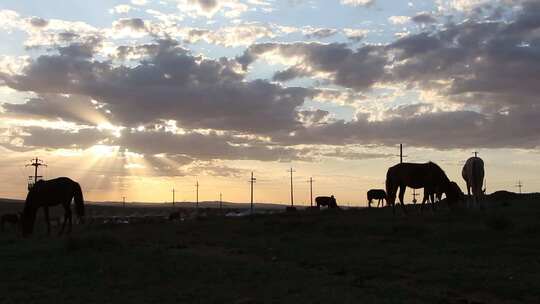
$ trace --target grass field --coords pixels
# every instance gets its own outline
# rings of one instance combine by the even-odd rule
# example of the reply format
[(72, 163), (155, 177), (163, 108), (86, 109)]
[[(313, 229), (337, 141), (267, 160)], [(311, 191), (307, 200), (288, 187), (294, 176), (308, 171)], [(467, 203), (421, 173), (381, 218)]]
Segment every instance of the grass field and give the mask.
[[(282, 303), (540, 303), (540, 198), (534, 194), (515, 198), (492, 201), (486, 210), (449, 210), (442, 206), (436, 213), (411, 211), (406, 217), (400, 211), (395, 217), (389, 208), (314, 212), (303, 211), (293, 214), (258, 215), (253, 217), (227, 218), (215, 214), (175, 223), (104, 224), (100, 223), (76, 225), (72, 234), (66, 237), (46, 236), (41, 222), (33, 238), (20, 239), (12, 229), (0, 234), (0, 303)], [(93, 212), (114, 213), (117, 209), (90, 206)], [(14, 204), (0, 205), (2, 211), (8, 210)]]

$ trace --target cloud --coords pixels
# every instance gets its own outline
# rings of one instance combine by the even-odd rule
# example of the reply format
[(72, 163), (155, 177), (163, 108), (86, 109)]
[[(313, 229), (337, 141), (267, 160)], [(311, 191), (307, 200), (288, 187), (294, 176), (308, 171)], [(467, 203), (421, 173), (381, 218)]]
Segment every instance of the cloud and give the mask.
[(437, 19), (433, 17), (430, 13), (426, 12), (421, 12), (411, 18), (412, 21), (416, 23), (425, 24), (433, 23), (437, 22)]
[(341, 0), (341, 4), (353, 6), (362, 6), (367, 7), (373, 5), (375, 2), (375, 0)]
[(203, 16), (207, 18), (211, 18), (217, 13), (221, 11), (225, 17), (231, 18), (235, 18), (240, 16), (240, 15), (248, 10), (248, 5), (243, 3), (238, 0), (178, 0), (178, 9), (182, 12), (186, 12), (192, 17)]
[(369, 121), (366, 116), (361, 115), (351, 122), (341, 121), (312, 126), (301, 130), (297, 130), (293, 136), (284, 136), (275, 140), (284, 144), (314, 144), (337, 145), (360, 144), (364, 145), (369, 144), (392, 146), (398, 143), (403, 143), (410, 146), (443, 149), (468, 148), (499, 148), (506, 147), (535, 148), (539, 146), (540, 123), (538, 119), (540, 112), (538, 107), (527, 111), (523, 109), (504, 114), (493, 114), (489, 115), (471, 111), (439, 112), (432, 112), (406, 117), (396, 117), (380, 121)]
[(97, 106), (87, 97), (83, 96), (66, 96), (51, 94), (46, 94), (37, 98), (32, 98), (21, 104), (15, 104), (5, 103), (2, 105), (7, 115), (15, 115), (19, 118), (31, 118), (58, 120), (65, 120), (75, 122), (80, 124), (95, 125), (103, 124), (107, 122), (106, 114), (99, 110)]
[(392, 16), (388, 18), (388, 21), (393, 24), (399, 25), (404, 24), (410, 21), (411, 17), (407, 16)]
[(368, 89), (376, 82), (383, 77), (385, 73), (384, 68), (387, 62), (386, 55), (379, 46), (365, 46), (353, 51), (345, 44), (334, 43), (330, 44), (310, 43), (295, 43), (289, 44), (268, 43), (254, 45), (247, 49), (242, 56), (237, 58), (238, 62), (246, 68), (251, 63), (260, 57), (267, 53), (276, 52), (281, 56), (287, 58), (295, 57), (300, 58), (300, 63), (293, 67), (279, 73), (275, 75), (275, 79), (288, 80), (304, 76), (313, 76), (325, 74), (332, 79), (335, 84), (361, 91)]
[(23, 146), (26, 148), (45, 148), (49, 149), (68, 148), (73, 148), (86, 149), (107, 138), (107, 134), (101, 132), (96, 129), (82, 129), (76, 132), (63, 130), (37, 127), (26, 127), (21, 130), (21, 134), (17, 136), (23, 140)]
[(229, 160), (250, 160), (273, 161), (288, 161), (299, 158), (299, 151), (295, 149), (269, 146), (265, 143), (252, 140), (246, 142), (238, 138), (234, 138), (229, 135), (220, 135), (214, 132), (206, 134), (195, 132), (190, 132), (183, 134), (174, 134), (169, 132), (155, 131), (148, 131), (144, 132), (124, 132), (121, 137), (115, 138), (113, 144), (128, 148), (134, 152), (151, 155), (163, 153), (174, 155), (181, 155), (190, 157), (201, 160), (210, 160), (214, 159)]
[[(503, 18), (469, 18), (457, 23), (448, 22), (444, 27), (416, 27), (420, 31), (381, 45), (364, 44), (356, 48), (344, 43), (259, 43), (251, 45), (238, 58), (208, 58), (190, 53), (171, 38), (119, 46), (114, 57), (104, 59), (99, 53), (105, 43), (104, 36), (63, 32), (65, 37), (47, 53), (27, 60), (20, 68), (7, 71), (1, 64), (0, 81), (12, 89), (36, 95), (21, 104), (3, 104), (6, 114), (39, 117), (52, 120), (61, 119), (94, 126), (100, 124), (84, 115), (76, 115), (76, 109), (83, 109), (101, 117), (112, 124), (126, 127), (119, 138), (105, 133), (107, 142), (147, 155), (164, 153), (209, 161), (217, 159), (245, 159), (276, 160), (305, 159), (304, 145), (315, 151), (322, 145), (372, 144), (389, 146), (401, 142), (413, 146), (443, 149), (464, 148), (537, 147), (540, 133), (538, 100), (540, 75), (540, 5), (534, 1), (524, 1)], [(190, 28), (178, 33), (188, 42), (221, 40), (224, 45), (246, 36), (245, 44), (276, 34), (276, 27), (254, 24), (239, 24), (227, 38), (226, 31)], [(283, 84), (246, 78), (247, 72), (255, 60), (276, 59), (287, 64), (272, 76), (274, 81), (285, 82), (306, 76), (322, 82), (327, 88), (287, 87)], [(306, 107), (305, 100), (329, 102), (339, 106), (353, 106), (357, 111), (356, 118), (350, 121), (340, 120), (327, 110)], [(154, 33), (154, 25), (140, 18), (117, 20), (118, 28)], [(137, 133), (131, 129), (140, 126), (164, 125), (172, 120), (182, 132), (166, 132), (159, 128)], [(89, 134), (90, 142), (78, 141), (70, 130), (61, 145), (89, 146), (91, 141), (101, 141), (103, 137)], [(403, 100), (380, 101), (388, 90), (403, 90), (410, 105), (398, 106)], [(3, 12), (6, 18), (0, 26), (10, 27), (20, 21), (30, 27), (29, 22), (15, 14)], [(214, 10), (226, 2), (190, 3), (204, 10)], [(40, 145), (39, 139), (20, 135), (25, 145)], [(415, 22), (430, 23), (430, 16), (417, 15)], [(444, 104), (444, 108), (425, 97), (430, 93)], [(50, 19), (45, 28), (65, 28)], [(376, 110), (367, 111), (365, 104), (376, 103)], [(44, 135), (35, 130), (27, 130), (28, 134)], [(355, 152), (339, 151), (355, 158)], [(125, 65), (119, 60), (130, 60)]]
[(34, 17), (29, 20), (31, 21), (29, 21), (32, 26), (40, 28), (46, 27), (48, 25), (48, 21), (44, 19), (38, 17)]
[(281, 130), (291, 130), (302, 124), (298, 121), (297, 110), (312, 93), (309, 89), (294, 87), (287, 88), (261, 80), (244, 81), (244, 76), (235, 68), (236, 63), (223, 58), (218, 60), (205, 59), (193, 56), (187, 51), (179, 47), (174, 41), (162, 40), (155, 44), (140, 46), (148, 57), (133, 67), (123, 66), (114, 67), (110, 61), (98, 61), (90, 59), (93, 48), (97, 43), (88, 45), (72, 45), (60, 49), (60, 55), (42, 55), (27, 66), (20, 75), (1, 76), (6, 84), (12, 88), (21, 91), (31, 91), (40, 94), (71, 94), (90, 98), (104, 104), (103, 110), (111, 111), (111, 119), (115, 124), (132, 125), (143, 124), (163, 120), (177, 120), (182, 127), (224, 130), (233, 130), (241, 132), (272, 133)]
[(113, 8), (109, 10), (109, 13), (114, 14), (126, 14), (130, 12), (133, 8), (129, 5), (125, 4), (120, 4), (122, 5), (117, 5), (113, 7)]

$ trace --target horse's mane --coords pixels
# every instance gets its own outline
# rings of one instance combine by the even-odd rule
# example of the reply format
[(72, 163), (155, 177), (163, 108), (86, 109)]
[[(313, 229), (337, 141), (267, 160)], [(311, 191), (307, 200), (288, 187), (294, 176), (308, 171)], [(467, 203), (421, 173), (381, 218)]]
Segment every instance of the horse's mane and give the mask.
[(435, 163), (431, 161), (429, 161), (428, 164), (434, 168), (436, 173), (446, 181), (444, 182), (448, 182), (449, 183), (450, 181), (448, 177), (444, 171), (440, 166)]

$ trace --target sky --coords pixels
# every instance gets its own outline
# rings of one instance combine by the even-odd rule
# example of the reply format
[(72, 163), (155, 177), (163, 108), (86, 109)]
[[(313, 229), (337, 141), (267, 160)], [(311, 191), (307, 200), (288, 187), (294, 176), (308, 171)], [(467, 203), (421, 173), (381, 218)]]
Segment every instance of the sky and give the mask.
[(540, 144), (540, 2), (528, 0), (410, 0), (118, 0), (72, 1), (2, 0), (0, 10), (0, 197), (25, 198), (31, 167), (24, 166), (37, 156), (48, 165), (39, 169), (46, 180), (65, 175), (81, 183), (86, 200), (109, 201), (171, 202), (174, 187), (177, 201), (195, 201), (195, 183), (199, 181), (199, 200), (217, 200), (221, 192), (225, 201), (249, 202), (249, 174), (255, 173), (255, 202), (290, 203), (290, 168), (294, 168), (294, 202), (302, 206), (310, 203), (308, 178), (313, 177), (313, 195), (334, 195), (341, 205), (366, 206), (366, 190), (383, 187), (387, 169), (399, 161), (399, 143), (404, 145), (405, 162), (436, 162), (465, 190), (460, 168), (476, 150), (485, 163), (487, 192), (504, 189), (516, 192), (519, 180), (526, 192), (539, 191)]

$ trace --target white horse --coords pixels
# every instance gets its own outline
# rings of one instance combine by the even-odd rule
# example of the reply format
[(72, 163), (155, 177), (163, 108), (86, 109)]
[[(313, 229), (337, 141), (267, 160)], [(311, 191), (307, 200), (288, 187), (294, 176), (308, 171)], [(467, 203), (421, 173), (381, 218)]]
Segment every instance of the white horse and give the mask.
[(482, 159), (476, 156), (468, 159), (465, 164), (462, 170), (462, 175), (466, 183), (468, 196), (471, 196), (471, 190), (472, 192), (472, 199), (467, 201), (471, 206), (479, 205), (482, 197), (486, 189), (482, 189), (483, 184), (484, 180), (484, 163)]

